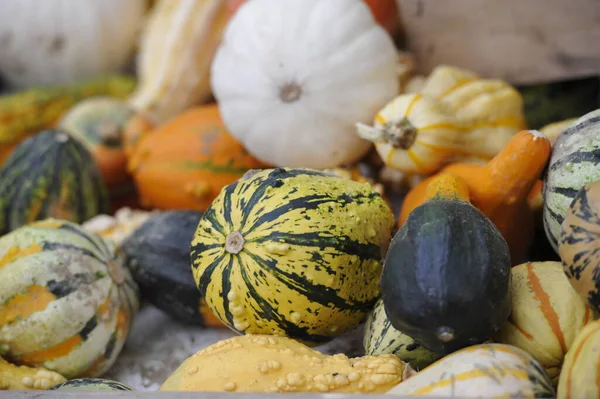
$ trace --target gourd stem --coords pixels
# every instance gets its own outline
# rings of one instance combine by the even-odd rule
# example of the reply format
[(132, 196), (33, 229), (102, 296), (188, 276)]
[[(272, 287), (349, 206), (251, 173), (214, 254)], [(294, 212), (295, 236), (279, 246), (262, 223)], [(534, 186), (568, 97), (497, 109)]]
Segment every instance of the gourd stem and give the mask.
[(395, 148), (408, 149), (414, 144), (418, 132), (416, 127), (405, 117), (400, 118), (400, 119), (387, 122), (381, 127), (373, 127), (358, 123), (355, 125), (359, 136), (364, 139), (374, 142), (381, 142), (392, 145)]
[(233, 254), (238, 254), (243, 248), (245, 241), (242, 235), (237, 231), (233, 231), (227, 235), (225, 245), (225, 249), (228, 253)]

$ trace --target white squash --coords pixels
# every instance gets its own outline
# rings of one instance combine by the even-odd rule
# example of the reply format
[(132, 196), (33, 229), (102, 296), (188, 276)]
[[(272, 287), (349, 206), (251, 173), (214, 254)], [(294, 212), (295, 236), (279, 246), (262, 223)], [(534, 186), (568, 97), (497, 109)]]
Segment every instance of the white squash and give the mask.
[(133, 53), (138, 32), (142, 24), (147, 5), (147, 0), (42, 0), (0, 0), (0, 72), (9, 88), (22, 89), (38, 85), (63, 84), (119, 71), (128, 62)]
[(500, 398), (514, 397), (523, 398), (554, 398), (554, 390), (548, 377), (538, 362), (532, 357), (521, 349), (509, 345), (499, 344), (482, 344), (465, 348), (445, 357), (413, 376), (395, 386), (385, 395), (428, 396), (433, 397), (440, 396), (464, 398), (471, 397)]
[(377, 111), (399, 93), (398, 55), (391, 38), (376, 22), (367, 6), (360, 0), (251, 0), (243, 5), (234, 15), (225, 31), (224, 38), (212, 65), (211, 85), (223, 118), (230, 132), (243, 143), (252, 154), (264, 162), (277, 166), (320, 168), (331, 168), (357, 160), (369, 150), (371, 144), (355, 135), (354, 122), (370, 122)]

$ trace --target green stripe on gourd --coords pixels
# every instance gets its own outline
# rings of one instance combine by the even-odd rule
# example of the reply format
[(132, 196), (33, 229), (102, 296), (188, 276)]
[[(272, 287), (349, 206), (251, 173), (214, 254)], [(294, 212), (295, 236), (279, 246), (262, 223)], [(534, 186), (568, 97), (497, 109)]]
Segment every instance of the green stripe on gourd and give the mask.
[(45, 130), (26, 140), (17, 147), (0, 172), (0, 234), (8, 232), (28, 223), (50, 217), (81, 223), (100, 213), (107, 213), (109, 209), (108, 192), (97, 166), (90, 154), (78, 141), (72, 139), (67, 133), (57, 130)]
[(120, 382), (99, 378), (81, 378), (79, 379), (74, 379), (52, 387), (48, 390), (73, 391), (136, 391), (133, 388)]
[(545, 176), (543, 192), (544, 202), (543, 218), (546, 234), (553, 248), (558, 252), (558, 242), (561, 226), (570, 205), (581, 188), (586, 184), (600, 179), (600, 109), (585, 115), (579, 119), (559, 136), (553, 146), (553, 150)]
[(278, 168), (255, 172), (224, 188), (201, 219), (192, 244), (193, 273), (197, 284), (209, 307), (222, 322), (240, 333), (283, 334), (310, 344), (323, 343), (359, 324), (374, 305), (378, 297), (382, 258), (390, 239), (393, 216), (385, 201), (369, 185), (342, 179), (315, 170)]
[(65, 221), (47, 219), (21, 227), (0, 238), (0, 349), (3, 356), (15, 362), (34, 367), (44, 367), (58, 372), (68, 378), (84, 375), (97, 376), (107, 371), (117, 358), (126, 339), (132, 317), (139, 307), (138, 290), (128, 270), (123, 267), (116, 255), (114, 246), (95, 234), (86, 232), (78, 225)]
[(426, 349), (417, 343), (409, 336), (401, 332), (393, 327), (385, 312), (383, 301), (380, 299), (376, 304), (373, 310), (369, 315), (365, 324), (365, 332), (363, 344), (366, 355), (373, 355), (392, 354), (411, 365), (414, 369), (419, 370), (423, 369), (442, 357), (442, 356)]

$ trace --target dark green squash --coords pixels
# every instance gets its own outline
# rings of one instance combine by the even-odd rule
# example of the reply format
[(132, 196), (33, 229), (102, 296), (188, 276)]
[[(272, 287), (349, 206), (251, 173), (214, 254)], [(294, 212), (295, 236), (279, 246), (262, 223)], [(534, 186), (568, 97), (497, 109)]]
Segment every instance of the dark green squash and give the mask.
[(11, 155), (0, 172), (0, 235), (37, 220), (53, 218), (81, 223), (101, 213), (107, 213), (109, 209), (108, 191), (96, 163), (86, 148), (62, 130), (45, 130), (29, 138), (20, 144)]
[(136, 391), (133, 388), (125, 384), (115, 381), (99, 378), (81, 378), (77, 379), (73, 379), (50, 388), (48, 390), (71, 391)]
[(436, 353), (447, 354), (464, 347), (484, 342), (507, 320), (511, 310), (511, 266), (508, 246), (499, 231), (489, 219), (467, 201), (448, 196), (430, 199), (412, 211), (407, 220), (393, 238), (385, 260), (381, 281), (382, 297), (386, 313), (393, 327), (412, 337), (415, 342)]
[(122, 248), (126, 257), (126, 262), (140, 288), (142, 296), (155, 306), (179, 321), (190, 324), (216, 326), (223, 326), (210, 312), (202, 300), (201, 295), (196, 285), (192, 274), (190, 256), (190, 246), (195, 231), (202, 216), (202, 211), (165, 211), (152, 215), (124, 241)]

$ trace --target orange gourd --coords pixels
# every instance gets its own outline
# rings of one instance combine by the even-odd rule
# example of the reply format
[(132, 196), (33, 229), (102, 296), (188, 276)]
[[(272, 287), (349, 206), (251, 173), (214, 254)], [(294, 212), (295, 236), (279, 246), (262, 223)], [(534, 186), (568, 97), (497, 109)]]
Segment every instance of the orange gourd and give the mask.
[(132, 152), (128, 166), (138, 190), (141, 205), (146, 208), (167, 209), (180, 209), (205, 210), (219, 193), (223, 187), (234, 182), (248, 170), (266, 167), (250, 155), (241, 144), (228, 133), (222, 121), (216, 103), (190, 109), (153, 131), (144, 134)]
[[(509, 245), (513, 264), (521, 263), (533, 239), (534, 227), (533, 213), (528, 202), (530, 194), (548, 161), (551, 150), (550, 141), (538, 131), (524, 130), (515, 135), (493, 159), (485, 165), (470, 163), (456, 163), (443, 168), (440, 173), (449, 173), (460, 177), (467, 183), (470, 202), (485, 214), (497, 227)], [(403, 225), (411, 211), (424, 202), (429, 185), (437, 175), (426, 179), (409, 191), (402, 206), (398, 226)]]

